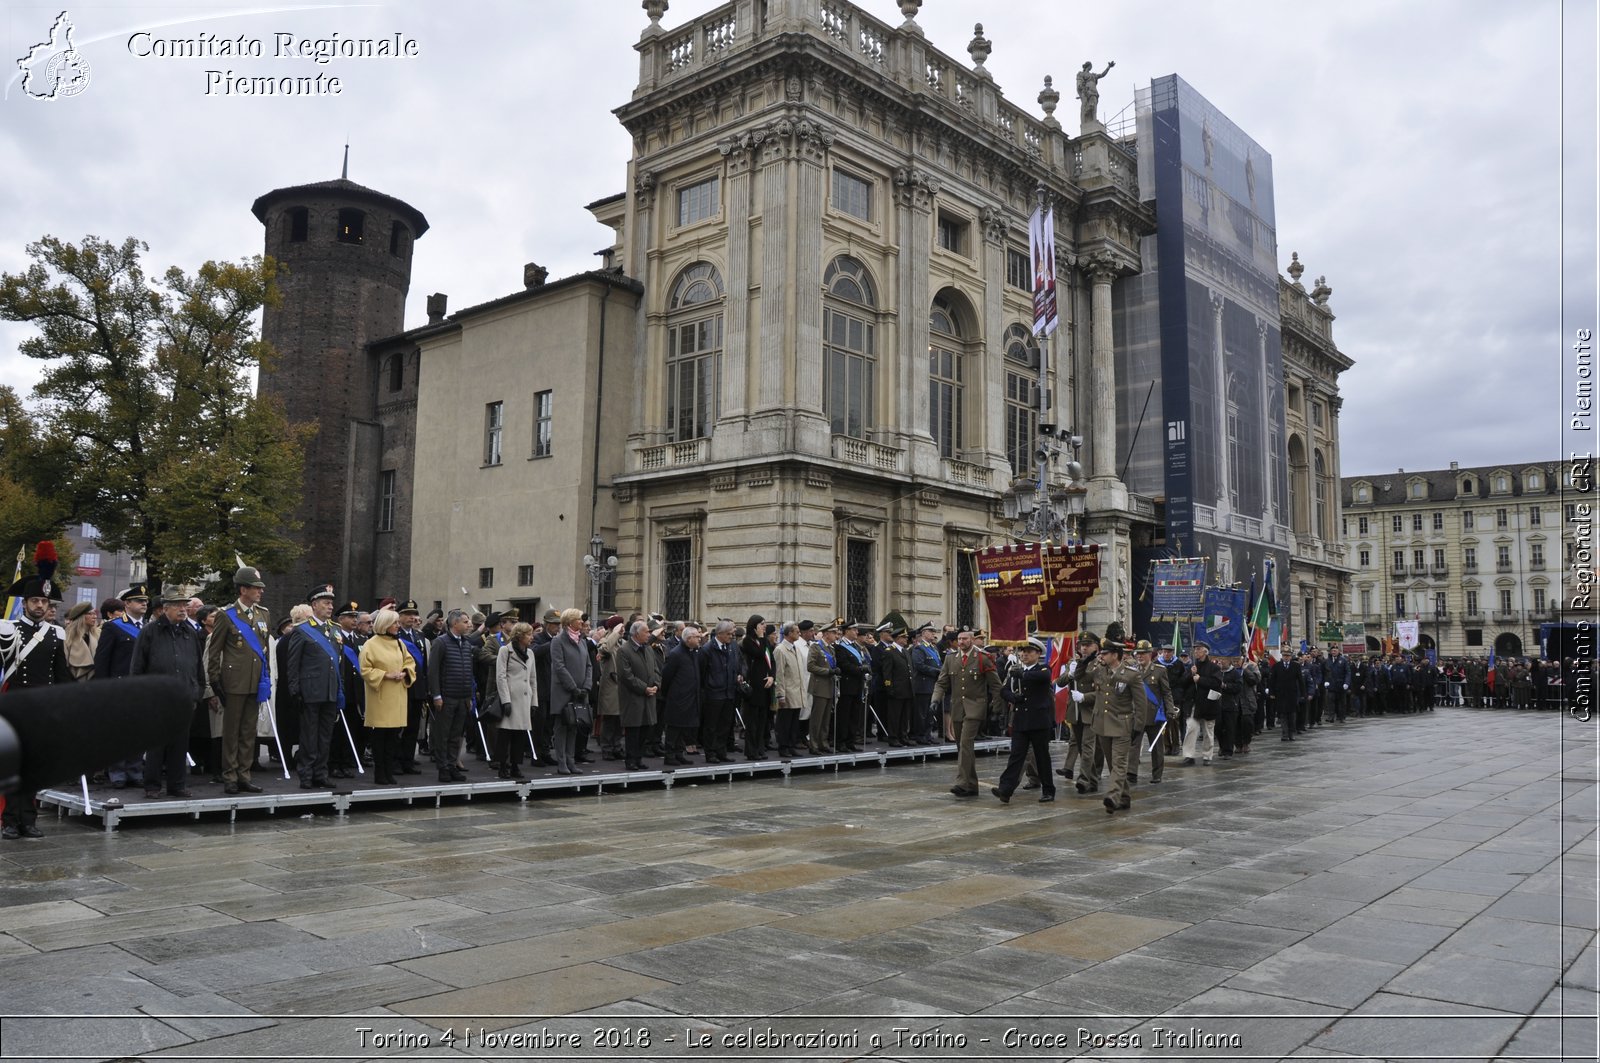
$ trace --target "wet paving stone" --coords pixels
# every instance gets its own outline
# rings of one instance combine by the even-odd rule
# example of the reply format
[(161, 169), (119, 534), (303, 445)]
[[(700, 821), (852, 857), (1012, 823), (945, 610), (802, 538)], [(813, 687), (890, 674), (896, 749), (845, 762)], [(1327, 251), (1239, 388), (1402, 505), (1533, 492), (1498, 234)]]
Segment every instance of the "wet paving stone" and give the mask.
[[(1153, 1029), (1237, 1035), (1241, 1048), (1179, 1051), (1186, 1058), (1546, 1057), (1579, 1032), (1561, 1014), (1593, 1005), (1596, 990), (1594, 785), (1561, 782), (1595, 760), (1595, 735), (1550, 718), (1516, 717), (1520, 743), (1505, 747), (1506, 713), (1440, 709), (1436, 714), (1359, 720), (1204, 769), (1169, 761), (1161, 785), (1139, 784), (1131, 812), (1114, 816), (1066, 788), (1054, 806), (952, 800), (949, 760), (855, 769), (586, 795), (357, 810), (346, 820), (220, 823), (130, 822), (113, 836), (64, 820), (42, 846), (0, 850), (0, 1014), (108, 1015), (99, 1025), (60, 1023), (47, 1047), (38, 1028), (15, 1035), (7, 1018), (5, 1047), (94, 1057), (386, 1058), (356, 1037), (357, 1024), (432, 1041), (430, 1059), (493, 1054), (436, 1040), (453, 1024), (469, 1022), (509, 1035), (598, 1022), (538, 1017), (616, 1013), (680, 1037), (671, 1051), (628, 1053), (642, 1059), (681, 1057), (683, 1029), (804, 1028), (846, 1021), (861, 1032), (1056, 1029), (1096, 1036), (1139, 1033), (1149, 1056)], [(1047, 1058), (1126, 1058), (1126, 1052), (1072, 1048)], [(869, 1053), (881, 1060), (926, 1058), (904, 1046)], [(1002, 1058), (1008, 1050), (973, 1040), (971, 1058)], [(991, 786), (1001, 762), (981, 757), (980, 782)], [(830, 1058), (797, 1051), (760, 1058)]]

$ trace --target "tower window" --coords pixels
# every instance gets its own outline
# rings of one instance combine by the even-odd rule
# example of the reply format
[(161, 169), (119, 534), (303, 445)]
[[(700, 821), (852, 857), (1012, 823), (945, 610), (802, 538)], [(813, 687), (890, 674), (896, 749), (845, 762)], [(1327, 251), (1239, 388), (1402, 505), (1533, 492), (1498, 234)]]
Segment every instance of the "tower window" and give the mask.
[(389, 392), (397, 392), (403, 390), (404, 382), (404, 357), (400, 352), (389, 355), (386, 365)]
[(303, 207), (290, 208), (286, 213), (284, 221), (287, 242), (305, 242), (308, 237), (308, 209)]
[(337, 238), (341, 242), (358, 244), (363, 241), (364, 233), (364, 212), (356, 209), (346, 208), (338, 212)]
[(405, 257), (407, 245), (407, 231), (403, 223), (399, 221), (393, 221), (391, 229), (389, 253), (396, 257)]

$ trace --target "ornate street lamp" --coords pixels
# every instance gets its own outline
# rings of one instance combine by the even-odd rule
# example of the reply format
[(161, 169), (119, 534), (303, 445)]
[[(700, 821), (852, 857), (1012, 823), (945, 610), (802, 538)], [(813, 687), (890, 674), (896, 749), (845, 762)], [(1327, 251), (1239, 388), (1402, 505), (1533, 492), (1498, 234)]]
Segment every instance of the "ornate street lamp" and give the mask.
[(606, 556), (604, 539), (596, 532), (589, 542), (590, 552), (584, 555), (582, 560), (590, 579), (590, 602), (589, 615), (593, 623), (598, 624), (600, 620), (600, 606), (603, 588), (606, 582), (614, 578), (617, 559), (614, 555)]

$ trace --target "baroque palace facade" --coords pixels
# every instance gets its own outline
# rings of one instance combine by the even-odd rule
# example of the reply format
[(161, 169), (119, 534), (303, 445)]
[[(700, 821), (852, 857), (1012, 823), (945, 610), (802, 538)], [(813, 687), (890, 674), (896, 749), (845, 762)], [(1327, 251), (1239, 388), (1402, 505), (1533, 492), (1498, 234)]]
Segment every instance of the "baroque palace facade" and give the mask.
[[(633, 146), (624, 192), (588, 205), (613, 235), (605, 268), (554, 281), (530, 263), (518, 292), (449, 314), (442, 295), (430, 296), (428, 324), (351, 338), (365, 355), (350, 377), (356, 401), (344, 469), (308, 469), (308, 497), (340, 499), (346, 546), (312, 565), (359, 599), (406, 593), (427, 604), (536, 608), (590, 603), (591, 582), (582, 559), (593, 537), (617, 563), (601, 607), (658, 609), (677, 617), (884, 615), (982, 623), (969, 551), (1014, 536), (1002, 503), (1015, 478), (1032, 478), (1039, 417), (1027, 220), (1042, 187), (1054, 208), (1061, 321), (1045, 360), (1047, 420), (1083, 436), (1085, 537), (1103, 544), (1106, 580), (1085, 622), (1135, 621), (1146, 555), (1195, 549), (1169, 532), (1169, 489), (1150, 476), (1131, 487), (1122, 472), (1136, 439), (1160, 439), (1173, 402), (1164, 383), (1143, 428), (1136, 400), (1164, 370), (1133, 359), (1118, 288), (1153, 272), (1157, 211), (1139, 172), (1149, 121), (1108, 130), (1090, 108), (1070, 133), (1054, 115), (1063, 94), (1045, 78), (1038, 118), (1005, 98), (984, 65), (992, 45), (977, 31), (962, 62), (928, 43), (907, 0), (894, 25), (842, 0), (735, 0), (670, 31), (661, 24), (668, 3), (650, 2), (633, 98), (615, 111)], [(1337, 373), (1350, 364), (1332, 344), (1325, 294), (1277, 277), (1269, 184), (1255, 186), (1271, 159), (1258, 150), (1233, 157), (1237, 197), (1207, 183), (1221, 218), (1246, 213), (1268, 293), (1243, 310), (1249, 347), (1224, 346), (1256, 391), (1244, 412), (1196, 391), (1195, 433), (1217, 454), (1250, 448), (1250, 473), (1233, 478), (1236, 507), (1204, 506), (1194, 525), (1234, 536), (1230, 578), (1244, 582), (1265, 552), (1281, 553), (1320, 611), (1344, 573), (1335, 522), (1312, 528), (1311, 469), (1337, 480)], [(385, 297), (408, 282), (411, 242), (427, 224), (406, 204), (352, 184), (348, 206), (380, 209), (384, 249), (334, 235), (326, 252), (378, 259)], [(311, 365), (326, 338), (294, 336), (296, 292), (267, 328), (307, 400), (278, 385), (294, 419), (318, 419)], [(313, 195), (313, 243), (340, 217), (340, 181), (265, 195), (269, 254), (284, 250), (302, 192)], [(1330, 410), (1315, 426), (1283, 407), (1283, 387), (1293, 383)], [(1291, 316), (1312, 322), (1305, 345), (1288, 342)], [(1198, 346), (1182, 358), (1222, 360)], [(1247, 369), (1271, 350), (1268, 373)]]

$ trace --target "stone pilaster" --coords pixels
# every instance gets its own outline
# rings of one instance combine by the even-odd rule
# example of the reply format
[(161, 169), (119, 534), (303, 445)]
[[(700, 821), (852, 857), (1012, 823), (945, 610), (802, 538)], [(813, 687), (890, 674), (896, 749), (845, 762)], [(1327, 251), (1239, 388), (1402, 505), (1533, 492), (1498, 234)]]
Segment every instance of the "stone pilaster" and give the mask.
[[(634, 179), (633, 218), (631, 228), (632, 246), (627, 253), (636, 278), (645, 288), (645, 302), (635, 324), (635, 379), (642, 385), (634, 389), (631, 425), (636, 426), (632, 438), (646, 444), (660, 440), (664, 434), (665, 405), (662, 396), (664, 368), (652, 348), (653, 331), (650, 326), (653, 273), (650, 251), (655, 220), (655, 206), (657, 195), (657, 175), (652, 169), (637, 171)], [(658, 315), (662, 308), (654, 307)]]
[(747, 369), (750, 357), (749, 308), (751, 233), (750, 229), (754, 150), (747, 136), (720, 141), (717, 148), (725, 160), (727, 193), (726, 206), (728, 225), (727, 274), (725, 278), (725, 329), (723, 355), (720, 421), (735, 423), (742, 421), (748, 409), (749, 386)]
[(1271, 377), (1267, 343), (1269, 327), (1267, 322), (1257, 318), (1260, 366), (1258, 375), (1260, 391), (1261, 425), (1261, 441), (1260, 456), (1263, 486), (1261, 514), (1264, 525), (1270, 525), (1272, 521), (1272, 497), (1276, 486), (1272, 473), (1272, 436), (1273, 420), (1271, 399), (1274, 383)]
[(1217, 435), (1219, 466), (1219, 511), (1231, 512), (1232, 487), (1227, 418), (1227, 383), (1223, 318), (1226, 300), (1222, 293), (1214, 291), (1209, 294), (1213, 317), (1214, 372), (1216, 396), (1212, 409), (1217, 419)]
[(931, 438), (927, 362), (929, 342), (930, 274), (933, 205), (940, 188), (940, 179), (918, 168), (900, 168), (894, 176), (902, 252), (899, 259), (898, 338), (893, 369), (886, 373), (880, 354), (880, 380), (893, 381), (898, 444), (906, 448), (912, 459), (912, 472), (927, 476), (937, 475), (939, 460)]
[(1117, 479), (1116, 458), (1117, 431), (1115, 363), (1113, 341), (1111, 286), (1118, 272), (1115, 262), (1108, 256), (1098, 254), (1089, 261), (1087, 271), (1091, 281), (1091, 400), (1093, 415), (1091, 439), (1091, 477), (1098, 480), (1113, 480)]
[[(983, 454), (972, 458), (996, 470), (996, 482), (1003, 484), (1010, 473), (1005, 458), (1005, 371), (991, 372), (989, 368), (989, 351), (978, 353), (966, 376), (969, 386), (978, 388), (977, 402), (969, 401), (969, 408), (979, 412), (969, 430), (969, 437)], [(1004, 357), (999, 347), (1007, 327), (1004, 300), (1008, 221), (1003, 209), (985, 206), (980, 214), (983, 243), (982, 271), (985, 282), (985, 295), (981, 308), (984, 335), (996, 357)]]

